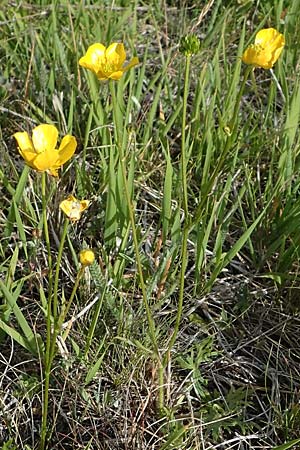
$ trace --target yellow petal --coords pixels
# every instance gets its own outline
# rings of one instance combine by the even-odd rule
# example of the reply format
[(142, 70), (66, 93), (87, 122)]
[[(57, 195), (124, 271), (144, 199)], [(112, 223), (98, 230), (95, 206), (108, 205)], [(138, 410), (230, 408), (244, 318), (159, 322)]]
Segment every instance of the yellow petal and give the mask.
[(108, 76), (106, 72), (105, 72), (101, 69), (99, 69), (96, 73), (97, 78), (101, 81), (107, 80), (108, 78)]
[(109, 79), (118, 80), (121, 78), (124, 72), (123, 70), (119, 70), (121, 71), (113, 72), (106, 77), (106, 79), (109, 78)]
[(34, 161), (37, 156), (37, 154), (36, 153), (29, 150), (30, 151), (24, 150), (23, 152), (20, 148), (19, 151), (19, 152), (25, 161), (30, 167), (35, 168), (34, 165)]
[[(256, 35), (255, 40), (255, 44), (261, 45), (264, 48), (269, 47), (275, 44), (277, 46), (276, 42), (280, 42), (282, 37), (283, 39), (283, 35), (273, 28), (269, 28), (267, 29), (263, 29), (259, 31)], [(279, 37), (279, 41), (278, 40)]]
[(105, 54), (106, 58), (107, 64), (110, 67), (115, 71), (117, 71), (121, 68), (125, 61), (126, 57), (126, 54), (123, 43), (112, 43), (106, 50)]
[(131, 61), (124, 67), (123, 66), (123, 71), (126, 71), (131, 68), (137, 65), (138, 63), (139, 65), (139, 59), (137, 57), (133, 57)]
[(42, 124), (33, 129), (32, 134), (32, 140), (34, 148), (37, 153), (41, 153), (50, 150), (54, 150), (57, 142), (58, 135), (58, 131), (55, 126), (47, 124)]
[(81, 212), (82, 212), (89, 207), (90, 203), (90, 200), (84, 200), (80, 201), (80, 206)]
[(79, 64), (83, 67), (87, 68), (96, 72), (98, 71), (100, 66), (104, 63), (105, 63), (105, 55), (106, 47), (103, 45), (99, 43), (95, 43), (89, 47), (85, 55), (79, 60)]
[(57, 164), (59, 164), (59, 166), (61, 166), (70, 159), (73, 155), (75, 151), (77, 146), (77, 142), (74, 136), (68, 135), (66, 135), (62, 140), (60, 146), (58, 150), (58, 154), (59, 158)]
[(31, 140), (27, 132), (18, 132), (13, 135), (13, 137), (16, 139), (21, 155), (24, 157), (22, 153), (21, 152), (30, 152), (35, 153), (35, 151)]
[(58, 158), (58, 154), (57, 150), (53, 149), (50, 149), (38, 154), (32, 162), (33, 167), (37, 170), (40, 171), (44, 171), (48, 170), (56, 165)]

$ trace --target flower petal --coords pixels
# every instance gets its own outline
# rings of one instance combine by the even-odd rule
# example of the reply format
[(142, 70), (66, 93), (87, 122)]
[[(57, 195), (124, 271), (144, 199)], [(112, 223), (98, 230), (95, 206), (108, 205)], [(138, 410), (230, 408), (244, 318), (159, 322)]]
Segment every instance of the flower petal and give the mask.
[(263, 29), (259, 31), (256, 35), (255, 40), (255, 44), (262, 46), (264, 49), (267, 45), (269, 48), (272, 44), (272, 43), (276, 41), (278, 37), (282, 36), (283, 37), (276, 29), (272, 28), (266, 28), (268, 29)]
[(105, 54), (107, 63), (108, 66), (112, 68), (112, 70), (117, 71), (121, 68), (125, 61), (126, 57), (126, 54), (123, 43), (113, 43), (109, 45), (109, 46), (106, 50)]
[(33, 168), (35, 168), (34, 165), (34, 161), (37, 156), (37, 155), (35, 152), (24, 150), (19, 149), (19, 152), (25, 161), (27, 165), (28, 165)]
[(138, 63), (139, 65), (139, 59), (137, 57), (133, 57), (129, 63), (124, 67), (123, 66), (123, 70), (124, 72), (133, 67), (137, 65)]
[(48, 169), (47, 168), (47, 172), (51, 175), (55, 177), (58, 177), (58, 171), (59, 167), (52, 167)]
[(256, 67), (261, 67), (265, 69), (268, 69), (272, 67), (272, 53), (266, 50), (264, 50), (259, 46), (255, 44), (248, 47), (243, 54), (242, 59), (243, 62), (249, 65), (252, 65)]
[(84, 200), (80, 201), (80, 208), (81, 212), (82, 212), (89, 207), (90, 203), (90, 200)]
[(37, 153), (41, 153), (47, 151), (53, 151), (56, 146), (58, 136), (58, 132), (57, 128), (53, 125), (46, 124), (42, 124), (33, 129), (32, 134), (32, 140), (34, 148)]
[(58, 154), (57, 150), (53, 149), (50, 149), (38, 154), (32, 163), (34, 168), (39, 171), (44, 171), (56, 166), (58, 158)]
[(85, 55), (79, 60), (79, 64), (83, 67), (87, 68), (97, 73), (97, 72), (101, 66), (101, 65), (105, 63), (105, 55), (106, 47), (103, 45), (99, 43), (95, 43), (89, 47)]
[(59, 164), (59, 166), (61, 166), (70, 159), (73, 155), (75, 151), (77, 146), (77, 142), (75, 137), (71, 135), (66, 135), (62, 140), (60, 146), (58, 150), (58, 154), (59, 158), (57, 164)]
[(119, 80), (122, 76), (124, 72), (124, 70), (120, 70), (120, 71), (113, 72), (110, 74), (106, 76), (106, 79)]
[(13, 136), (16, 140), (21, 154), (23, 156), (22, 152), (30, 152), (35, 153), (35, 151), (31, 140), (27, 132), (18, 132), (13, 135)]

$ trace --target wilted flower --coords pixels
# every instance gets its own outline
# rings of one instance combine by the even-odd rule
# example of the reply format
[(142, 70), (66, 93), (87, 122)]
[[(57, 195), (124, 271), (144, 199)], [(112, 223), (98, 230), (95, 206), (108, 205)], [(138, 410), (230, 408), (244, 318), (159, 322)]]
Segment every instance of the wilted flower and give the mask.
[(80, 201), (76, 199), (73, 195), (70, 195), (69, 197), (61, 202), (59, 206), (68, 218), (73, 222), (75, 222), (79, 220), (83, 211), (87, 209), (91, 201), (87, 200), (82, 200)]
[(140, 62), (137, 57), (132, 58), (128, 64), (124, 66), (126, 58), (126, 52), (122, 43), (113, 43), (106, 48), (102, 43), (95, 43), (89, 47), (85, 55), (79, 60), (79, 64), (83, 67), (89, 69), (95, 73), (98, 79), (103, 81), (108, 79), (119, 80), (126, 71)]
[(85, 250), (81, 250), (79, 255), (80, 261), (83, 266), (88, 266), (94, 263), (95, 257), (94, 252), (90, 249), (83, 249)]
[(266, 69), (271, 69), (279, 57), (282, 51), (285, 44), (285, 39), (283, 35), (273, 28), (269, 28), (260, 30), (256, 35), (254, 43), (247, 48), (243, 54), (242, 59), (243, 62), (249, 65), (253, 65), (255, 67), (260, 67)]
[(41, 172), (48, 171), (51, 175), (56, 176), (58, 175), (58, 169), (67, 161), (72, 157), (75, 151), (77, 144), (75, 137), (67, 134), (62, 140), (58, 150), (56, 147), (58, 135), (58, 131), (54, 125), (42, 124), (33, 129), (31, 139), (27, 132), (18, 132), (13, 135), (17, 142), (19, 152), (29, 166), (36, 170)]

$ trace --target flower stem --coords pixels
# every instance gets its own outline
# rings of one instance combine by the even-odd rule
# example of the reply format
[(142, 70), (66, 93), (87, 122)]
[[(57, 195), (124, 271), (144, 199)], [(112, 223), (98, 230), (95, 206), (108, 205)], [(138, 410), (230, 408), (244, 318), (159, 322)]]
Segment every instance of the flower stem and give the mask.
[(65, 240), (67, 235), (69, 220), (65, 219), (63, 227), (63, 230), (60, 242), (57, 259), (54, 283), (53, 292), (53, 313), (54, 325), (56, 322), (58, 311), (58, 293), (59, 275), (62, 257), (64, 245)]
[[(61, 330), (62, 325), (66, 317), (72, 303), (78, 287), (81, 278), (84, 272), (84, 266), (82, 266), (79, 271), (76, 278), (71, 295), (68, 302), (66, 307), (62, 310), (59, 317), (54, 325), (52, 336), (50, 333), (50, 343), (51, 344), (47, 345), (46, 353), (44, 391), (43, 414), (42, 422), (41, 443), (40, 450), (44, 450), (46, 447), (47, 438), (46, 440), (47, 430), (47, 418), (49, 398), (50, 377), (51, 373), (52, 364), (56, 354), (56, 340)], [(64, 226), (63, 234), (61, 240), (60, 248), (64, 249), (63, 248), (64, 242), (67, 234), (68, 224), (67, 219)], [(57, 265), (57, 271), (59, 266)]]
[[(47, 426), (47, 422), (49, 399), (50, 377), (53, 359), (55, 354), (55, 344), (58, 331), (57, 329), (58, 299), (58, 292), (59, 274), (64, 244), (68, 228), (68, 221), (66, 218), (64, 225), (57, 257), (55, 276), (53, 290), (53, 301), (52, 298), (52, 287), (50, 291), (49, 289), (47, 316), (47, 330), (46, 347), (45, 360), (44, 383), (43, 416), (42, 414), (41, 446), (41, 450), (44, 450), (46, 444)], [(48, 251), (48, 255), (51, 259), (50, 248), (48, 230), (46, 216), (44, 216), (44, 227), (46, 239)], [(42, 182), (43, 199), (45, 198), (45, 183)], [(51, 287), (52, 285), (52, 259), (51, 261)], [(46, 204), (43, 200), (43, 212), (44, 214)], [(53, 333), (51, 333), (52, 324), (51, 317), (53, 317)], [(43, 180), (44, 178), (44, 172), (43, 174)], [(46, 231), (45, 228), (45, 223), (46, 225)]]
[(189, 53), (186, 57), (185, 71), (184, 80), (183, 105), (183, 109), (181, 129), (181, 168), (182, 190), (184, 216), (185, 222), (188, 218), (188, 203), (187, 184), (187, 180), (186, 173), (187, 167), (186, 144), (186, 123), (187, 105), (187, 101), (189, 86), (189, 80), (190, 66), (191, 56)]
[(46, 445), (47, 423), (49, 396), (49, 387), (50, 375), (49, 358), (51, 342), (51, 326), (52, 304), (52, 260), (48, 226), (47, 217), (47, 208), (46, 185), (46, 172), (42, 172), (42, 209), (43, 223), (44, 235), (47, 249), (48, 267), (48, 297), (47, 308), (46, 331), (46, 348), (44, 365), (45, 363), (44, 378), (44, 392), (42, 410), (42, 417), (41, 438), (40, 449), (44, 450)]
[(158, 389), (159, 393), (159, 409), (162, 409), (163, 405), (163, 396), (162, 392), (163, 386), (163, 368), (158, 346), (154, 321), (149, 303), (147, 297), (146, 287), (144, 281), (143, 272), (136, 229), (134, 213), (134, 206), (131, 200), (128, 187), (124, 153), (123, 148), (125, 140), (123, 136), (121, 136), (121, 131), (117, 124), (120, 124), (120, 115), (122, 114), (117, 105), (114, 82), (110, 81), (110, 88), (112, 100), (114, 119), (116, 126), (116, 135), (117, 141), (116, 143), (118, 151), (124, 187), (125, 194), (131, 226), (135, 252), (137, 268), (141, 286), (143, 302), (148, 323), (150, 336), (158, 366), (159, 376), (159, 385)]
[(166, 366), (171, 350), (175, 343), (179, 330), (182, 314), (183, 306), (184, 290), (185, 274), (188, 261), (187, 243), (189, 231), (188, 225), (189, 221), (188, 203), (187, 180), (186, 174), (187, 168), (187, 158), (186, 151), (187, 147), (186, 142), (186, 126), (187, 102), (189, 87), (189, 79), (191, 55), (187, 53), (185, 61), (184, 92), (183, 90), (183, 108), (181, 130), (181, 171), (182, 195), (184, 215), (183, 232), (182, 241), (181, 260), (179, 296), (177, 310), (176, 319), (173, 332), (163, 361), (165, 367)]

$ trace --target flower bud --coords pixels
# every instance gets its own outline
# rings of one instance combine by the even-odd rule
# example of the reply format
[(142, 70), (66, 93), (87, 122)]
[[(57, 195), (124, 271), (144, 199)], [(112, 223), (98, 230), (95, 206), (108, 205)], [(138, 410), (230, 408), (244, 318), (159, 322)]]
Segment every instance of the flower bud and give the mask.
[(94, 252), (90, 249), (83, 249), (85, 250), (81, 250), (79, 255), (80, 261), (83, 266), (88, 266), (94, 263), (95, 257)]
[(197, 54), (200, 50), (200, 45), (201, 47), (200, 41), (196, 35), (194, 34), (189, 34), (187, 35), (182, 37), (180, 41), (179, 51), (185, 55), (186, 56), (190, 56), (194, 54)]

